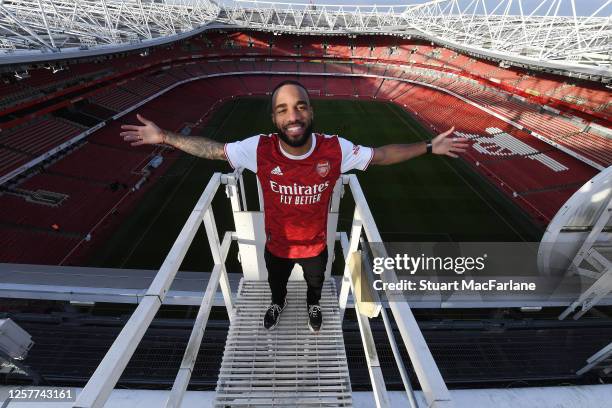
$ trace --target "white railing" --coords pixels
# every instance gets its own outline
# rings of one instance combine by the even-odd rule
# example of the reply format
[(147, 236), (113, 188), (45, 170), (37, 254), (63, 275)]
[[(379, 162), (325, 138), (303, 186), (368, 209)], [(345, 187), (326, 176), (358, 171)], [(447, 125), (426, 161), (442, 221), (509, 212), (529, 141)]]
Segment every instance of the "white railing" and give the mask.
[[(247, 211), (242, 174), (238, 171), (230, 174), (214, 174), (189, 217), (145, 295), (77, 399), (74, 408), (92, 408), (103, 407), (162, 303), (190, 246), (201, 222), (205, 227), (214, 263), (213, 269), (204, 293), (198, 314), (175, 381), (165, 406), (176, 408), (180, 407), (192, 373), (213, 302), (214, 296), (220, 285), (231, 324), (234, 317), (234, 304), (225, 264), (225, 260), (232, 240), (253, 245), (258, 239), (245, 239), (235, 232), (225, 232), (221, 242), (212, 210), (212, 201), (220, 185), (224, 184), (234, 213), (262, 213), (260, 193), (260, 211)], [(351, 231), (335, 233), (330, 239), (340, 240), (344, 255), (345, 269), (338, 301), (343, 317), (349, 294), (353, 292), (355, 309), (375, 399), (377, 407), (390, 407), (391, 403), (387, 392), (368, 317), (361, 313), (359, 299), (354, 293), (354, 286), (349, 269), (349, 261), (359, 248), (363, 232), (370, 243), (378, 243), (382, 241), (362, 190), (355, 175), (342, 175), (334, 190), (330, 214), (338, 212), (340, 199), (344, 194), (345, 185), (349, 187), (355, 202), (355, 208)], [(423, 391), (428, 407), (445, 408), (453, 406), (448, 390), (408, 304), (401, 301), (388, 301), (389, 306)], [(376, 300), (396, 362), (412, 408), (418, 407), (398, 346), (395, 341), (392, 324), (385, 308)], [(381, 275), (383, 282), (398, 282), (394, 270)], [(246, 253), (240, 253), (244, 269)], [(380, 252), (376, 256), (385, 256), (384, 251)], [(254, 231), (254, 236), (264, 232)]]
[[(410, 308), (406, 301), (397, 301), (397, 296), (388, 291), (388, 299), (395, 299), (388, 302), (394, 318), (427, 402), (428, 407), (440, 408), (453, 406), (449, 392)], [(370, 243), (379, 243), (383, 242), (359, 183), (355, 175), (342, 175), (342, 183), (349, 186), (351, 192), (355, 202), (355, 208), (350, 237), (341, 231), (340, 238), (346, 263), (357, 250), (363, 232)], [(375, 347), (368, 320), (359, 313), (359, 299), (354, 299), (355, 309), (366, 354), (373, 389), (377, 406), (390, 406), (378, 360)], [(411, 407), (418, 407), (414, 397), (402, 359), (394, 339), (391, 323), (384, 307), (380, 309), (387, 334)], [(347, 265), (344, 275), (339, 297), (340, 306), (341, 310), (345, 309), (350, 289), (354, 292), (354, 285)], [(386, 283), (399, 282), (394, 270), (388, 270), (380, 276), (381, 280)], [(386, 257), (385, 250), (380, 246), (372, 246), (372, 250), (377, 251), (376, 256)]]
[(103, 407), (162, 303), (190, 246), (201, 223), (204, 223), (214, 261), (214, 266), (203, 297), (193, 330), (166, 407), (179, 407), (190, 378), (212, 304), (213, 296), (220, 285), (230, 321), (233, 319), (233, 301), (226, 270), (224, 264), (232, 238), (231, 231), (224, 234), (223, 240), (220, 244), (211, 205), (213, 198), (221, 183), (221, 173), (215, 173), (199, 199), (153, 281), (141, 301), (88, 382), (76, 400), (74, 407), (81, 408)]

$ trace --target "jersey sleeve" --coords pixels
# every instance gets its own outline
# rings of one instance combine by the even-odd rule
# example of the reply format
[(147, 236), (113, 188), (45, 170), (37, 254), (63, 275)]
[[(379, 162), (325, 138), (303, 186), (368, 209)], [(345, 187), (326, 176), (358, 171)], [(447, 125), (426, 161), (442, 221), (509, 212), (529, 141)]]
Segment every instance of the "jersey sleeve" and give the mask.
[(374, 149), (370, 147), (366, 147), (354, 144), (350, 141), (340, 137), (338, 137), (342, 153), (341, 173), (344, 173), (354, 169), (362, 170), (366, 170), (372, 160), (374, 153)]
[(224, 153), (229, 163), (234, 169), (241, 168), (245, 168), (257, 173), (257, 148), (259, 141), (260, 135), (256, 135), (243, 140), (224, 144)]

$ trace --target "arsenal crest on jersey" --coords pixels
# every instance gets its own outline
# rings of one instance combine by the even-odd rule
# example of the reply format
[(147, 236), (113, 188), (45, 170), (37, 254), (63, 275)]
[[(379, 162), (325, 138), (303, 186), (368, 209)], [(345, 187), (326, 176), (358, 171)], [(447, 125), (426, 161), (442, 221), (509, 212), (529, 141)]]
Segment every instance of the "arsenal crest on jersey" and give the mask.
[(319, 161), (316, 166), (316, 170), (318, 174), (322, 177), (323, 177), (327, 176), (330, 170), (330, 166), (329, 161), (325, 160), (321, 161)]

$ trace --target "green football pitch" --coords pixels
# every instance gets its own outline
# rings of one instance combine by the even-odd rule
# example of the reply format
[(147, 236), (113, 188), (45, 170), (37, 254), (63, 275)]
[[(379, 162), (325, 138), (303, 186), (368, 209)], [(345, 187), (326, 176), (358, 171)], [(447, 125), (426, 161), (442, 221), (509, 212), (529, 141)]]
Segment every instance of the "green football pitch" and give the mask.
[[(423, 156), (394, 166), (372, 166), (365, 172), (356, 173), (384, 241), (539, 241), (543, 232), (513, 203), (462, 160), (436, 156)], [(213, 172), (231, 172), (231, 167), (226, 162), (203, 160), (184, 153), (155, 185), (151, 187), (137, 207), (126, 219), (110, 239), (106, 241), (87, 263), (91, 266), (154, 269), (159, 268)], [(315, 131), (343, 136), (357, 144), (374, 147), (392, 143), (411, 143), (431, 137), (430, 132), (400, 108), (390, 103), (349, 100), (327, 100), (313, 100)], [(192, 132), (221, 141), (239, 140), (255, 134), (273, 131), (267, 98), (241, 98), (229, 101), (217, 110), (206, 126)], [(182, 265), (181, 270), (210, 271), (212, 263), (204, 228), (200, 229)], [(221, 187), (212, 204), (219, 231), (234, 230), (229, 201)], [(346, 194), (341, 207), (340, 230), (348, 231), (353, 214), (350, 194)], [(245, 171), (248, 209), (258, 209), (254, 174)], [(228, 257), (228, 270), (237, 267), (235, 254)]]

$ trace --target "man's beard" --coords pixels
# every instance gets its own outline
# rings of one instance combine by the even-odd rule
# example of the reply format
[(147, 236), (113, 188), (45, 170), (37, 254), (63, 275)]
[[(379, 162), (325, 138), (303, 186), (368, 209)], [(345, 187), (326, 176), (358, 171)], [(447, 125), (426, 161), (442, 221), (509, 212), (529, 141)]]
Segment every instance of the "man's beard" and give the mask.
[[(277, 128), (280, 139), (288, 145), (292, 147), (300, 147), (306, 144), (311, 136), (313, 128), (313, 123), (312, 120), (307, 128), (305, 128), (304, 132), (300, 138), (296, 140), (297, 139), (292, 139), (287, 136), (284, 132), (282, 128)], [(302, 122), (296, 122), (302, 125)]]

